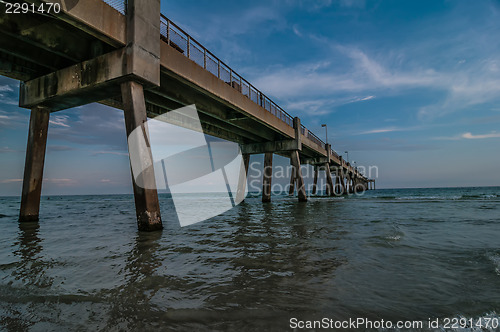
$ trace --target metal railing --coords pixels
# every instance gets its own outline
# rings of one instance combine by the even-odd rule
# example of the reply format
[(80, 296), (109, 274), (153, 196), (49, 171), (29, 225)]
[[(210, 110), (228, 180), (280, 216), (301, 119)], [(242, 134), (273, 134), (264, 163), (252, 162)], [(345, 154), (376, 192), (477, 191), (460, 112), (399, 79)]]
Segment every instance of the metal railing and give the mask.
[[(178, 26), (162, 14), (160, 14), (160, 36), (162, 40), (197, 64), (223, 81), (275, 116), (289, 126), (293, 128), (293, 117), (268, 97), (222, 61)], [(127, 5), (127, 0), (102, 0), (125, 16)], [(325, 149), (326, 145), (319, 137), (307, 129), (305, 126), (301, 125), (301, 133), (315, 143)], [(337, 153), (333, 152), (338, 157)]]
[(331, 155), (335, 156), (335, 158), (339, 159), (339, 155), (337, 154), (335, 150), (331, 149)]
[[(161, 15), (160, 28), (161, 39), (178, 51), (196, 63), (201, 67), (208, 71), (241, 93), (288, 125), (293, 127), (293, 117), (268, 97), (222, 61), (178, 26), (163, 15)], [(325, 143), (317, 136), (306, 128), (305, 126), (301, 125), (301, 133), (314, 142), (325, 149)]]
[(115, 9), (119, 12), (124, 15), (126, 14), (127, 2), (127, 0), (103, 0), (103, 1)]

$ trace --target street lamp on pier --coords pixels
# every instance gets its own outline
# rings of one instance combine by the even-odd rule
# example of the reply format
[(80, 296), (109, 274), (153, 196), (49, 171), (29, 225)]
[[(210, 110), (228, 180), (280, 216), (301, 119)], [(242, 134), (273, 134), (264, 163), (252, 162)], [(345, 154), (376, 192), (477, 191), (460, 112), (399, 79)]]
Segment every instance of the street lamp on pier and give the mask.
[(321, 126), (325, 128), (326, 138), (326, 144), (328, 144), (328, 137), (327, 124), (322, 124)]

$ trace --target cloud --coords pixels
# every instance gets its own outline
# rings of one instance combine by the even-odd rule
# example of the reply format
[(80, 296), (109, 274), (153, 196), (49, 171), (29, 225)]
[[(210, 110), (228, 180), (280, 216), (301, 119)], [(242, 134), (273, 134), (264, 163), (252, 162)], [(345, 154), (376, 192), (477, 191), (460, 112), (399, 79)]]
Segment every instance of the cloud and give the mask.
[(14, 90), (8, 85), (0, 85), (0, 92), (13, 92)]
[(472, 139), (472, 140), (479, 139), (480, 139), (500, 138), (500, 133), (493, 131), (492, 133), (486, 134), (475, 135), (470, 132), (468, 132), (461, 134), (453, 136), (445, 137), (435, 137), (432, 139), (437, 140), (453, 140)]
[(123, 115), (123, 111), (115, 109), (99, 104), (90, 104), (78, 109), (66, 110), (64, 115), (60, 115), (54, 120), (58, 123), (48, 131), (49, 141), (56, 140), (62, 141), (66, 143), (69, 142), (81, 145), (88, 145), (101, 146), (98, 151), (106, 151), (106, 150), (123, 152), (127, 150), (127, 140)]
[[(20, 126), (26, 126), (29, 120), (29, 112), (24, 112), (23, 110), (19, 111), (6, 111), (0, 110), (0, 128), (14, 129)], [(2, 104), (5, 104), (3, 100), (2, 99)]]
[(19, 152), (16, 150), (14, 150), (6, 146), (5, 147), (1, 147), (0, 149), (0, 153), (6, 153), (15, 152)]
[(43, 182), (49, 184), (54, 184), (52, 185), (63, 187), (76, 185), (77, 183), (77, 181), (73, 179), (65, 178), (45, 178), (44, 177)]
[(360, 135), (369, 134), (385, 133), (389, 132), (400, 131), (402, 130), (398, 128), (383, 128), (381, 129), (377, 129), (366, 131), (359, 133)]
[(49, 121), (49, 123), (53, 125), (58, 126), (69, 128), (70, 126), (68, 123), (69, 117), (66, 115), (54, 115), (56, 116), (52, 116), (52, 117)]
[(64, 145), (48, 145), (47, 148), (48, 152), (53, 152), (66, 151), (75, 150), (75, 148), (70, 146)]
[(128, 154), (127, 152), (109, 151), (96, 151), (92, 153), (92, 156), (94, 156), (106, 154), (115, 155), (124, 156), (128, 156)]
[[(500, 100), (500, 57), (497, 50), (484, 50), (483, 44), (493, 45), (492, 32), (484, 31), (488, 28), (481, 26), (474, 30), (461, 28), (444, 46), (443, 40), (425, 37), (416, 32), (412, 42), (402, 45), (391, 43), (383, 47), (376, 48), (367, 44), (340, 44), (334, 39), (301, 31), (300, 33), (323, 48), (332, 50), (322, 58), (307, 62), (297, 63), (286, 68), (275, 66), (263, 69), (256, 68), (255, 86), (273, 97), (313, 100), (313, 97), (322, 98), (326, 95), (332, 96), (353, 94), (357, 95), (362, 94), (388, 96), (401, 94), (413, 89), (427, 89), (431, 96), (417, 111), (419, 120), (433, 119), (474, 106)], [(456, 61), (446, 61), (451, 55), (458, 58)], [(439, 29), (447, 30), (446, 23), (442, 23)]]
[(21, 182), (24, 180), (22, 179), (6, 179), (4, 180), (0, 180), (0, 183), (6, 184), (9, 183), (14, 183)]
[(496, 138), (500, 138), (500, 133), (494, 132), (488, 134), (476, 135), (471, 134), (473, 133), (467, 132), (461, 135), (461, 137), (465, 139), (481, 139)]
[(297, 35), (298, 37), (302, 37), (303, 35), (300, 31), (297, 24), (294, 24), (292, 28), (292, 29), (296, 36)]

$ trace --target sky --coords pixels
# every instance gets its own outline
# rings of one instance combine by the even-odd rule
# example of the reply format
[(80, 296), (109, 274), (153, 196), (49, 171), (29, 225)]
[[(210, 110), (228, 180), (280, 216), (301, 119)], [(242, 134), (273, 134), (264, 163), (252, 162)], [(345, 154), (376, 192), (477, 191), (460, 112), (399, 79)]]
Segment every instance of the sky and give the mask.
[[(482, 186), (499, 185), (500, 99), (500, 1), (409, 1), (315, 0), (257, 1), (245, 2), (224, 0), (212, 1), (201, 0), (167, 1), (163, 0), (162, 12), (288, 112), (301, 118), (302, 123), (324, 140), (326, 131), (320, 124), (327, 124), (329, 141), (335, 150), (360, 166), (378, 167), (377, 188)], [(119, 111), (96, 103), (51, 114), (42, 194), (132, 193), (132, 189), (123, 114)], [(0, 195), (19, 195), (21, 191), (30, 110), (17, 108), (19, 83), (0, 76)], [(287, 159), (276, 157), (276, 164), (288, 164)]]

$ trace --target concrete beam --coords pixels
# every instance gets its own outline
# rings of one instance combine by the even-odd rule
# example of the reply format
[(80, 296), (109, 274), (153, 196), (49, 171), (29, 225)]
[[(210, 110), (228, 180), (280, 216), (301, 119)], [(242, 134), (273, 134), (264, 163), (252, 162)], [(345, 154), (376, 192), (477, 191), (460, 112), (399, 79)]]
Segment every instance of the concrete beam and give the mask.
[[(16, 39), (17, 43), (22, 42), (26, 43), (31, 46), (31, 51), (20, 54), (38, 61), (47, 62), (47, 67), (58, 69), (63, 68), (77, 62), (90, 59), (113, 50), (111, 46), (78, 29), (74, 29), (66, 23), (54, 17), (42, 15), (34, 13), (28, 13), (20, 15), (13, 15), (0, 12), (0, 31), (4, 34)], [(8, 49), (18, 46), (13, 44), (2, 44), (8, 45)], [(44, 58), (42, 52), (48, 53), (52, 56)], [(97, 49), (103, 50), (101, 54), (96, 54)], [(64, 66), (58, 65), (59, 61), (67, 64)], [(37, 51), (33, 52), (36, 47)]]
[(241, 146), (242, 153), (253, 154), (269, 153), (274, 153), (288, 151), (297, 150), (297, 140), (283, 140), (281, 141), (276, 141), (261, 143), (254, 143), (246, 144)]
[(125, 70), (126, 58), (125, 49), (120, 49), (91, 60), (86, 61), (26, 82), (21, 82), (20, 89), (20, 107), (29, 108), (39, 105), (49, 108), (53, 111), (79, 106), (109, 98), (120, 93), (120, 84), (127, 79)]
[(325, 157), (316, 157), (314, 158), (303, 158), (303, 163), (318, 166), (322, 166), (326, 163), (328, 163), (328, 159)]
[(214, 99), (220, 102), (227, 107), (237, 111), (255, 120), (286, 138), (295, 138), (295, 133), (293, 128), (285, 123), (274, 115), (255, 103), (250, 99), (189, 59), (166, 43), (162, 43), (161, 48), (161, 65), (165, 72), (195, 89), (209, 95)]
[(152, 92), (174, 101), (183, 105), (195, 104), (198, 111), (230, 124), (235, 127), (239, 128), (262, 138), (257, 141), (271, 141), (276, 139), (280, 136), (271, 129), (239, 112), (240, 116), (246, 117), (245, 120), (234, 121), (234, 116), (235, 110), (199, 90), (181, 82), (162, 72), (161, 81), (161, 86), (151, 90)]
[(51, 13), (51, 15), (113, 46), (120, 47), (126, 45), (126, 21), (125, 16), (120, 13), (102, 0), (49, 0), (45, 1), (35, 0), (27, 0), (28, 3), (33, 3), (38, 6), (42, 3), (57, 3), (61, 5), (61, 13)]
[(25, 165), (21, 202), (19, 222), (32, 221), (38, 221), (39, 217), (40, 198), (41, 194), (46, 147), (50, 110), (39, 107), (34, 107), (31, 112)]

